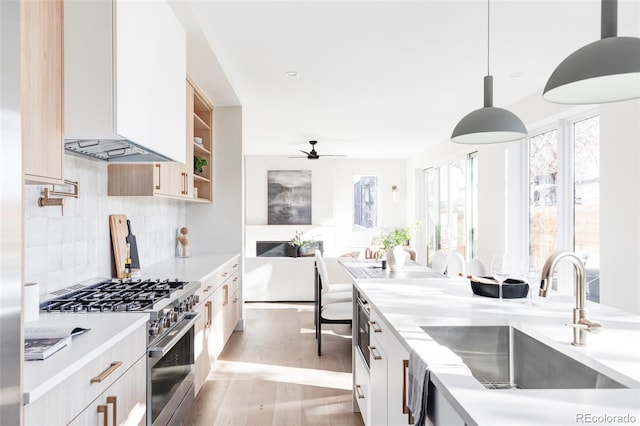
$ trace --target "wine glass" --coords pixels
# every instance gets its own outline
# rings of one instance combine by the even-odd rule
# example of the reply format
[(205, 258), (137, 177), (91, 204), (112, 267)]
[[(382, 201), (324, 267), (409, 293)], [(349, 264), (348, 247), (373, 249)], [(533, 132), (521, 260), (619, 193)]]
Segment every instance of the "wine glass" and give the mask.
[(539, 256), (533, 255), (526, 255), (522, 257), (521, 267), (521, 271), (522, 275), (529, 284), (528, 305), (533, 306), (533, 294), (534, 290), (538, 285), (540, 277), (541, 271), (541, 260)]
[(508, 256), (505, 254), (501, 254), (499, 255), (493, 255), (491, 262), (491, 271), (494, 278), (498, 281), (499, 287), (499, 299), (502, 300), (503, 298), (503, 293), (502, 286), (504, 281), (508, 278), (510, 271)]

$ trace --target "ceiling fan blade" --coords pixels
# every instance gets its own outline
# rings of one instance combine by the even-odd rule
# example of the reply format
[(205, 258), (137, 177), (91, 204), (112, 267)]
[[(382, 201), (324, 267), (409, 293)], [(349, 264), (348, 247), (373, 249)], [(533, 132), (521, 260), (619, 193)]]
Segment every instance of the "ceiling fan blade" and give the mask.
[(324, 154), (319, 156), (326, 157), (330, 156), (333, 157), (345, 157), (348, 155), (340, 154)]
[(311, 154), (310, 153), (303, 150), (300, 150), (301, 152), (308, 156), (313, 155)]

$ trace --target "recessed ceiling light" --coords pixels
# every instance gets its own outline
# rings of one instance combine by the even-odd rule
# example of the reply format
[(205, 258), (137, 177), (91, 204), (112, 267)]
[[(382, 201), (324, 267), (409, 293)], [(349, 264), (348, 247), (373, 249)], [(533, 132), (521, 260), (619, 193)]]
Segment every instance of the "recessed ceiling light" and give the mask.
[(288, 77), (297, 77), (298, 75), (299, 74), (295, 71), (290, 71), (286, 72), (286, 74)]

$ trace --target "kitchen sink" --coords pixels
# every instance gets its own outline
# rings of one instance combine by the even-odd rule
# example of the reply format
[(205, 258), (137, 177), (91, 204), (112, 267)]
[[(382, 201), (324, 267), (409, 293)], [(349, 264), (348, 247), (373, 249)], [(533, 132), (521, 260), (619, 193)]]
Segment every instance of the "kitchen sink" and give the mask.
[(622, 388), (627, 387), (613, 379), (567, 356), (545, 344), (510, 326), (456, 326), (434, 327), (420, 327), (439, 344), (448, 348), (462, 358), (474, 377), (488, 389), (577, 389)]

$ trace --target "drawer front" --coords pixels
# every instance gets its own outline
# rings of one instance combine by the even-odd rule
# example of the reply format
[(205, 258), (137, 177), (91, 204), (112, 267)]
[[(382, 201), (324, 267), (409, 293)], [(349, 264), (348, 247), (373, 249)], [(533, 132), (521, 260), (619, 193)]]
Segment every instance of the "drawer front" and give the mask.
[(34, 425), (45, 424), (50, 425), (67, 424), (108, 388), (134, 364), (142, 356), (146, 355), (147, 332), (145, 324), (104, 352), (40, 398), (32, 403), (25, 406), (24, 413), (25, 425)]
[(206, 279), (202, 281), (200, 288), (196, 291), (195, 295), (198, 296), (199, 300), (197, 307), (199, 307), (204, 304), (207, 299), (211, 296), (219, 284), (219, 275), (216, 273), (212, 274)]
[(386, 348), (387, 344), (387, 337), (390, 333), (389, 328), (385, 322), (382, 319), (378, 313), (371, 309), (370, 316), (369, 324), (370, 336), (370, 340), (375, 338), (377, 340), (377, 344), (383, 348)]
[(356, 351), (354, 358), (355, 358), (354, 390), (353, 388), (354, 395), (361, 413), (362, 418), (366, 426), (371, 423), (369, 421), (370, 405), (370, 383), (369, 372), (366, 366), (365, 362), (360, 353)]

